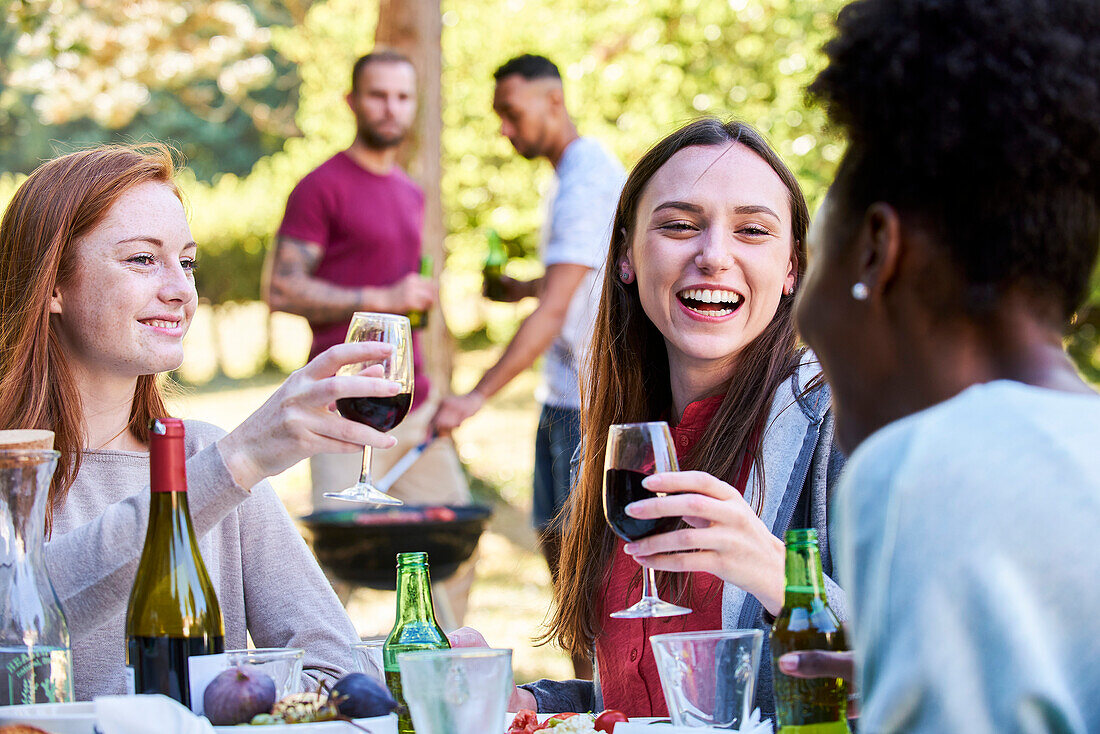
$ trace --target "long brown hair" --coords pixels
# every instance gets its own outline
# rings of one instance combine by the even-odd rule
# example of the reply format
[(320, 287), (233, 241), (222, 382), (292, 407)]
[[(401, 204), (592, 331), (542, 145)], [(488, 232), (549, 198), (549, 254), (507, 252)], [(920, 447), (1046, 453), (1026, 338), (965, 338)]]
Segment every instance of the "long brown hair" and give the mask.
[[(0, 429), (27, 428), (53, 430), (60, 457), (50, 490), (45, 527), (51, 528), (52, 512), (61, 505), (77, 474), (85, 438), (82, 403), (57, 327), (49, 312), (50, 296), (74, 277), (74, 248), (79, 239), (98, 225), (118, 199), (133, 186), (148, 182), (161, 182), (175, 189), (173, 153), (166, 145), (150, 143), (132, 146), (103, 146), (62, 156), (39, 166), (16, 191), (0, 224)], [(138, 377), (127, 429), (143, 443), (148, 437), (149, 419), (167, 414), (156, 374)]]
[[(553, 640), (572, 654), (588, 654), (600, 629), (599, 600), (616, 541), (604, 518), (602, 508), (603, 459), (609, 425), (663, 419), (672, 403), (668, 360), (663, 336), (642, 309), (636, 285), (624, 283), (615, 275), (634, 233), (638, 205), (652, 176), (677, 152), (691, 146), (744, 145), (765, 160), (788, 188), (797, 285), (805, 269), (805, 239), (809, 218), (806, 202), (795, 177), (759, 133), (744, 123), (705, 118), (690, 123), (657, 143), (639, 161), (626, 180), (615, 214), (600, 303), (592, 344), (582, 379), (582, 467), (565, 513), (565, 532), (555, 590), (557, 604), (544, 640)], [(793, 297), (784, 295), (769, 326), (739, 355), (736, 380), (732, 379), (708, 432), (682, 461), (683, 466), (705, 471), (732, 483), (744, 456), (751, 456), (756, 466), (757, 513), (763, 502), (763, 475), (759, 443), (752, 436), (765, 424), (776, 389), (798, 366), (799, 352), (793, 322)]]

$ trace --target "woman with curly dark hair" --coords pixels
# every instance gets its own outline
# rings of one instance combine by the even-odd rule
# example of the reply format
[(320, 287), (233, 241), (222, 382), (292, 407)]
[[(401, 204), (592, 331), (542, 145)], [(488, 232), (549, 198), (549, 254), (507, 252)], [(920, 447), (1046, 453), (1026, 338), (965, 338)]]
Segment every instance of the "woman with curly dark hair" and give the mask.
[[(853, 450), (837, 495), (835, 539), (852, 609), (856, 658), (864, 698), (861, 730), (872, 732), (1100, 732), (1100, 584), (1100, 555), (1093, 540), (1100, 521), (1100, 398), (1078, 375), (1062, 346), (1063, 329), (1085, 296), (1100, 240), (1100, 11), (1092, 0), (860, 0), (839, 14), (837, 37), (827, 47), (829, 63), (812, 87), (851, 142), (810, 239), (810, 267), (796, 308), (800, 332), (820, 357), (834, 394), (840, 444)], [(780, 671), (808, 670), (816, 655), (781, 660)]]

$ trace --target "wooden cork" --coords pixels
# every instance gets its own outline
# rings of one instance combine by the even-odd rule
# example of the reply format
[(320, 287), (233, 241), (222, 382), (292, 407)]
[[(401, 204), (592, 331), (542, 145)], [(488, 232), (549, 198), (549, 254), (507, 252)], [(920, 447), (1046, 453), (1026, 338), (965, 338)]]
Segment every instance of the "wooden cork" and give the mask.
[(54, 432), (46, 430), (24, 429), (13, 429), (11, 430), (0, 430), (0, 450), (27, 450), (31, 451), (46, 450), (53, 450)]

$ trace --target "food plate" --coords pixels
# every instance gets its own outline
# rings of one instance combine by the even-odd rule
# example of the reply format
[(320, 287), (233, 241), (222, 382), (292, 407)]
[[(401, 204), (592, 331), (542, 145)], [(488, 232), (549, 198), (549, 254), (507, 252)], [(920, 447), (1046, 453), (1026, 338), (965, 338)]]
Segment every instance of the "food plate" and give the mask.
[[(669, 718), (651, 717), (633, 717), (629, 719), (630, 724), (647, 725), (653, 723), (662, 721), (667, 722)], [(541, 713), (536, 714), (537, 720), (540, 724), (551, 718), (561, 715), (550, 713)], [(517, 713), (509, 712), (506, 716), (505, 720), (509, 727), (518, 715)], [(545, 731), (557, 731), (553, 728)]]
[[(633, 717), (628, 720), (634, 723), (647, 724), (663, 720), (667, 720), (667, 716), (662, 719), (661, 717)], [(543, 713), (539, 713), (537, 716), (540, 723), (556, 715), (557, 714)], [(510, 712), (506, 714), (506, 721), (511, 722), (517, 716), (516, 712)]]
[(91, 702), (76, 702), (74, 703), (62, 703), (0, 706), (0, 725), (13, 724), (23, 724), (37, 727), (53, 734), (95, 734), (95, 704)]
[[(362, 734), (362, 730), (341, 721), (306, 723), (273, 726), (217, 726), (212, 728), (219, 734), (241, 734), (245, 733), (266, 734), (277, 734), (284, 732), (291, 734), (290, 730), (293, 729), (293, 734)], [(367, 729), (371, 734), (397, 734), (397, 717), (393, 714), (381, 717), (354, 719), (355, 724)]]

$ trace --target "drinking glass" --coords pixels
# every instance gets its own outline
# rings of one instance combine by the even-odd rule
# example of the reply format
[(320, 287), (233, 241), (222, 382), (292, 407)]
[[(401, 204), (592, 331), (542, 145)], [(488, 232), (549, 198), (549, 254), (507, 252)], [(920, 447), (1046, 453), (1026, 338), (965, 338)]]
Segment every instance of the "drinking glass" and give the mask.
[(413, 724), (418, 734), (479, 734), (504, 731), (508, 699), (513, 687), (510, 649), (472, 648), (416, 651), (398, 655), (402, 690), (411, 713)]
[[(625, 508), (629, 503), (656, 496), (640, 484), (645, 477), (655, 473), (680, 470), (667, 422), (630, 423), (610, 425), (605, 456), (605, 470), (603, 490), (603, 501), (605, 517), (612, 530), (625, 541), (630, 542), (675, 529), (679, 518), (636, 519), (626, 514)], [(640, 618), (673, 616), (691, 613), (690, 609), (663, 601), (657, 595), (654, 569), (646, 568), (643, 574), (642, 599), (629, 608), (611, 613), (612, 618)]]
[(359, 671), (380, 681), (385, 681), (383, 654), (384, 638), (364, 640), (351, 646)]
[[(381, 397), (342, 398), (336, 401), (338, 410), (343, 417), (365, 424), (383, 432), (391, 430), (403, 421), (411, 406), (413, 394), (413, 359), (410, 321), (404, 316), (391, 314), (356, 312), (352, 318), (345, 342), (379, 341), (393, 345), (393, 354), (381, 362), (384, 378), (398, 382), (402, 390), (395, 396)], [(355, 485), (340, 492), (326, 492), (323, 497), (385, 505), (402, 505), (401, 501), (374, 487), (371, 472), (372, 446), (366, 445), (363, 452), (362, 468), (359, 480)], [(339, 374), (357, 374), (371, 365), (366, 363), (354, 363), (340, 368)]]
[(225, 651), (227, 667), (246, 665), (252, 666), (271, 677), (276, 686), (277, 700), (302, 691), (303, 656), (305, 652), (300, 648), (254, 648)]
[(753, 699), (756, 676), (760, 663), (763, 633), (757, 629), (745, 630), (725, 630), (653, 635), (650, 639), (656, 661), (664, 695), (673, 725), (690, 727), (741, 728), (748, 719)]

